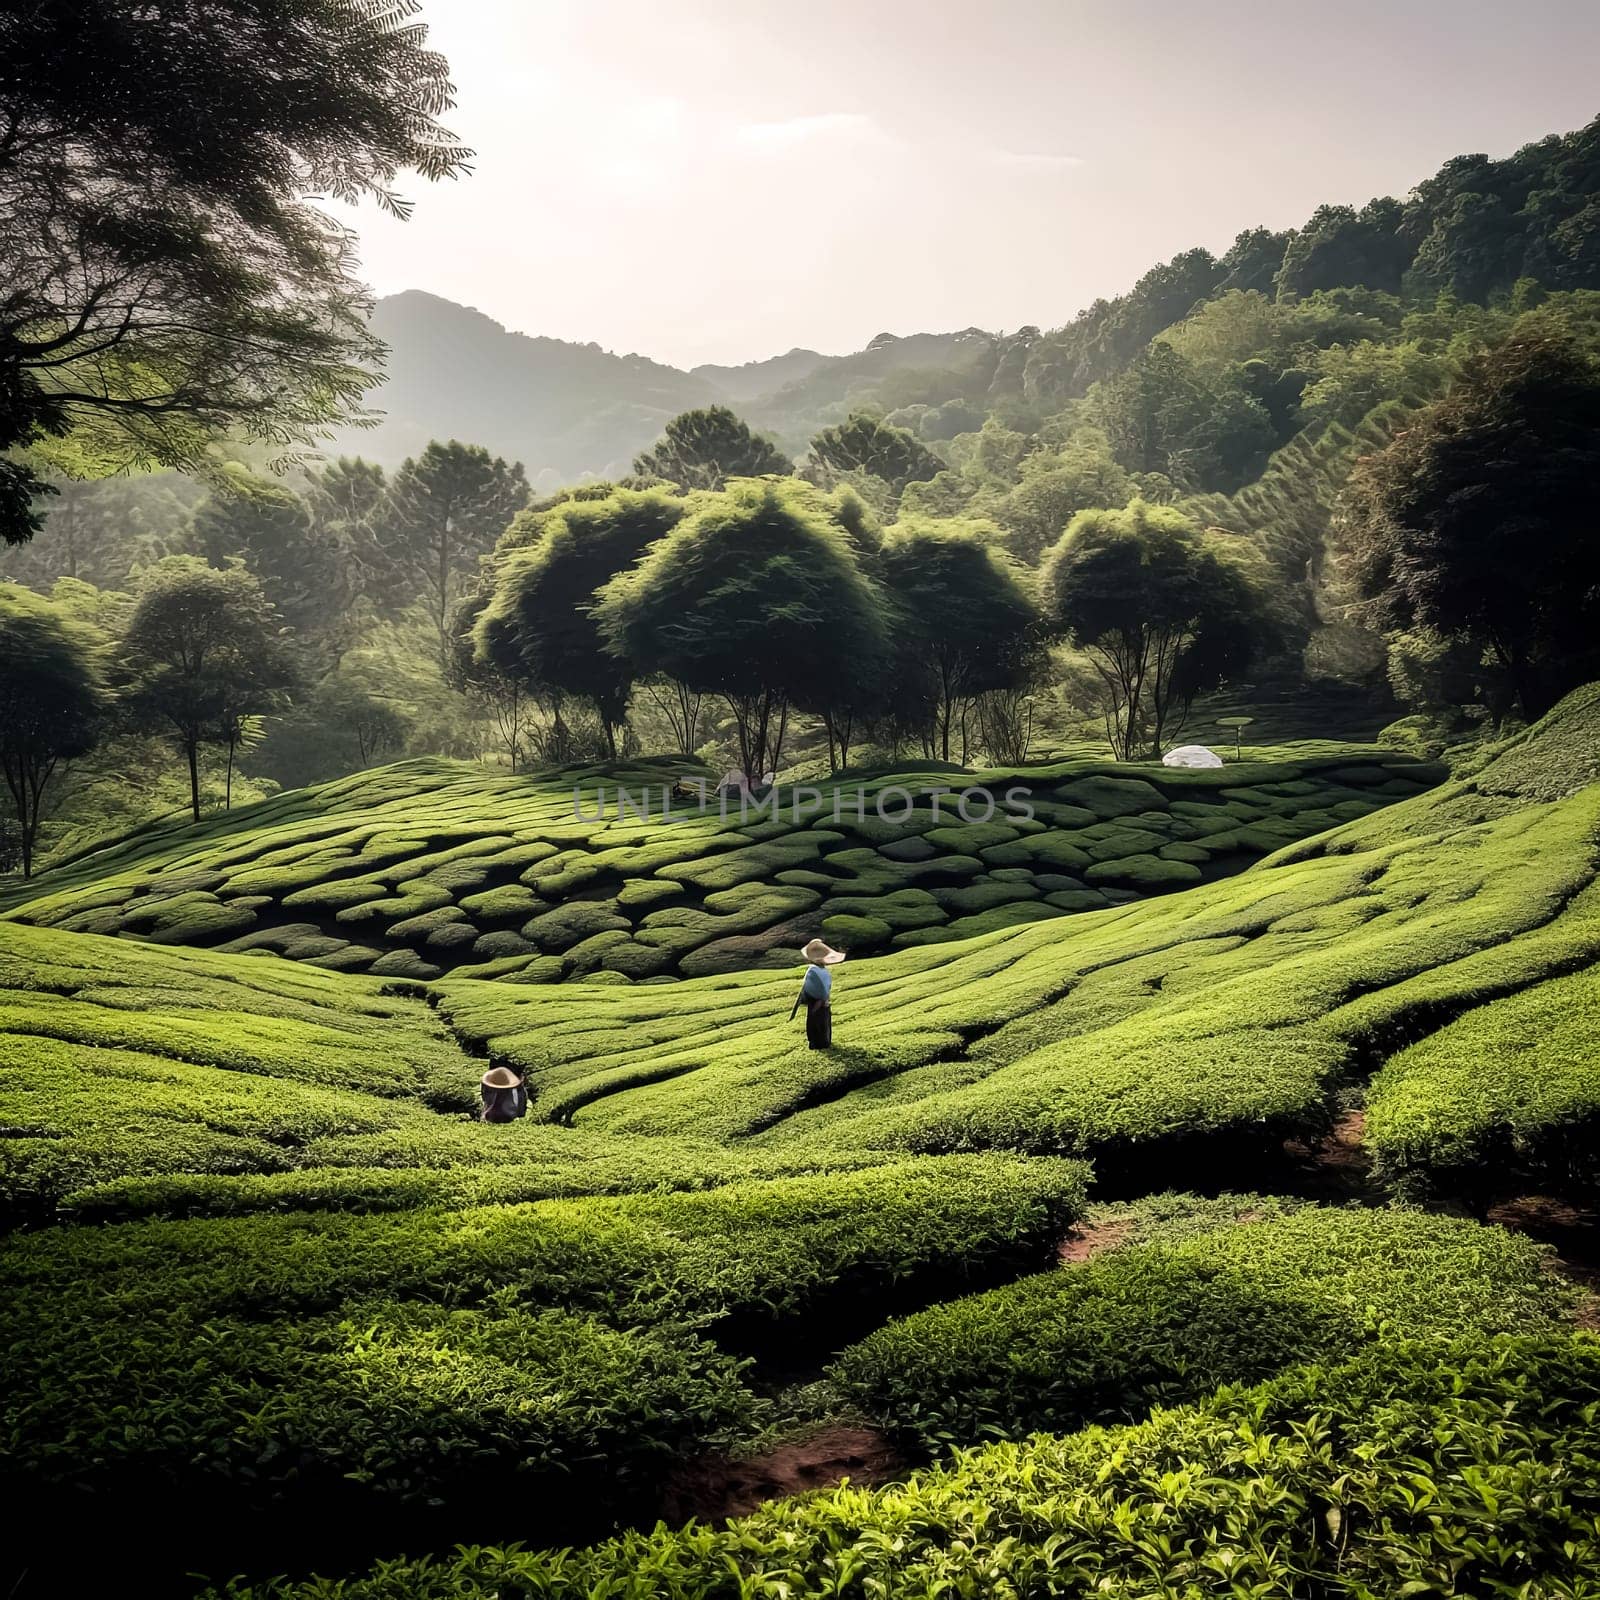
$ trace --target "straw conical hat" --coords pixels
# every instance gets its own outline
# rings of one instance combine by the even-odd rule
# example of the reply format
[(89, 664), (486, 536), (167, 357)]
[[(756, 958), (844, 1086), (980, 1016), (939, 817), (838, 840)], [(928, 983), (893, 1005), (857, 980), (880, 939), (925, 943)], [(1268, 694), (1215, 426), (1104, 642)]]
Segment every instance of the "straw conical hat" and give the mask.
[(521, 1087), (523, 1080), (505, 1067), (494, 1067), (484, 1074), (481, 1080), (482, 1086), (491, 1089), (513, 1089)]
[(819, 938), (812, 940), (802, 948), (801, 953), (808, 963), (819, 965), (835, 965), (846, 959), (845, 953), (833, 949)]

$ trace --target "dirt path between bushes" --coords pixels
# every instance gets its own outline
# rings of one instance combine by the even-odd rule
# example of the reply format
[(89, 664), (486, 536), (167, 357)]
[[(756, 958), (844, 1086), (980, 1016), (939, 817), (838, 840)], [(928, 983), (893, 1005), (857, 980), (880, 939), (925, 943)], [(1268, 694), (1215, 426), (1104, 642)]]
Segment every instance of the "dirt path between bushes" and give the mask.
[[(1526, 1194), (1500, 1199), (1481, 1214), (1484, 1220), (1535, 1239), (1553, 1248), (1552, 1267), (1586, 1292), (1575, 1319), (1580, 1327), (1600, 1330), (1600, 1211), (1543, 1194)], [(1330, 1134), (1316, 1146), (1288, 1146), (1305, 1179), (1308, 1195), (1323, 1201), (1378, 1198), (1370, 1188), (1371, 1157), (1364, 1144), (1365, 1113), (1356, 1109), (1341, 1116)]]
[[(866, 1425), (833, 1425), (751, 1457), (708, 1456), (682, 1463), (664, 1487), (660, 1515), (669, 1522), (698, 1521), (715, 1524), (753, 1512), (769, 1500), (840, 1486), (874, 1487), (893, 1482), (919, 1466), (881, 1431)], [(1546, 1243), (1556, 1252), (1551, 1265), (1587, 1292), (1577, 1317), (1579, 1326), (1600, 1330), (1600, 1210), (1582, 1208), (1548, 1196), (1526, 1195), (1501, 1201), (1490, 1208), (1484, 1219)], [(1360, 1109), (1343, 1113), (1326, 1136), (1315, 1144), (1289, 1143), (1284, 1149), (1294, 1168), (1293, 1190), (1321, 1204), (1382, 1200), (1371, 1184), (1371, 1157), (1364, 1143), (1365, 1115)], [(1072, 1227), (1059, 1243), (1054, 1256), (1062, 1267), (1077, 1266), (1126, 1243), (1137, 1230), (1132, 1220), (1115, 1219)]]
[(1600, 1213), (1550, 1196), (1531, 1194), (1500, 1201), (1488, 1209), (1484, 1220), (1527, 1235), (1550, 1246), (1556, 1254), (1551, 1266), (1585, 1291), (1585, 1298), (1578, 1308), (1576, 1320), (1581, 1327), (1600, 1331)]
[(845, 1480), (858, 1487), (878, 1486), (903, 1476), (913, 1464), (881, 1432), (867, 1426), (833, 1426), (749, 1458), (707, 1457), (684, 1463), (668, 1482), (663, 1496), (662, 1517), (672, 1523), (692, 1519), (716, 1524), (754, 1511), (768, 1500), (837, 1486)]
[(1295, 1190), (1306, 1198), (1325, 1203), (1372, 1199), (1370, 1180), (1372, 1161), (1364, 1142), (1365, 1112), (1358, 1109), (1341, 1113), (1328, 1135), (1316, 1143), (1290, 1141), (1283, 1147), (1294, 1168)]
[(1079, 1265), (1107, 1250), (1113, 1249), (1125, 1242), (1134, 1233), (1134, 1223), (1129, 1220), (1112, 1220), (1103, 1223), (1082, 1225), (1069, 1231), (1057, 1248), (1056, 1259), (1063, 1266)]

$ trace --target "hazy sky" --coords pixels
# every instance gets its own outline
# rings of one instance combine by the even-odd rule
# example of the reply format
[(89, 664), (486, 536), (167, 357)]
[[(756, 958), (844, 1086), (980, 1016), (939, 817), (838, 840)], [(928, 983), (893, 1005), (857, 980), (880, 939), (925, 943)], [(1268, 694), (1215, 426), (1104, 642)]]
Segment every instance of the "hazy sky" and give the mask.
[(446, 123), (477, 151), (472, 174), (450, 185), (406, 181), (416, 214), (404, 224), (362, 212), (365, 274), (381, 294), (418, 287), (476, 307), (514, 329), (640, 352), (678, 364), (756, 359), (803, 344), (831, 353), (857, 348), (877, 333), (1062, 323), (1095, 298), (1125, 290), (1145, 267), (1195, 243), (1220, 251), (1247, 225), (1294, 226), (1319, 203), (1402, 193), (1451, 155), (1471, 150), (1500, 155), (1549, 132), (1573, 130), (1600, 112), (1600, 0), (1340, 0), (1335, 6), (1284, 0), (424, 0), (432, 39), (449, 57), (459, 101)]

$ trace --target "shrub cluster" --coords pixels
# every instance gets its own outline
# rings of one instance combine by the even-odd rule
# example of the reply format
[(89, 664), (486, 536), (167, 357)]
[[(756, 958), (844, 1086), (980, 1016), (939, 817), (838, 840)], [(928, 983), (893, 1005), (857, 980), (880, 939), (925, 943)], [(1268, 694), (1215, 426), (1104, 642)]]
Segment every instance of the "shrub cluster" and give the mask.
[(1353, 1600), (1379, 1595), (1588, 1595), (1600, 1563), (1600, 1466), (1592, 1420), (1600, 1401), (1600, 1341), (1584, 1336), (1474, 1339), (1442, 1352), (1437, 1344), (1384, 1343), (1333, 1369), (1308, 1368), (1128, 1427), (988, 1446), (898, 1486), (776, 1502), (725, 1527), (656, 1528), (589, 1549), (545, 1552), (479, 1544), (436, 1559), (393, 1561), (358, 1579), (228, 1587), (227, 1600), (562, 1600), (581, 1594), (616, 1600), (814, 1600), (851, 1593), (883, 1600), (925, 1600), (926, 1596), (1071, 1595), (1183, 1600), (1202, 1594), (1307, 1595)]
[[(668, 762), (617, 771), (602, 785), (593, 772), (537, 778), (485, 777), (439, 761), (410, 762), (271, 801), (177, 833), (157, 828), (41, 878), (12, 914), (63, 929), (279, 955), (327, 969), (425, 981), (443, 975), (549, 980), (612, 973), (617, 981), (713, 974), (793, 962), (797, 948), (819, 931), (861, 952), (963, 938), (1036, 918), (1094, 909), (1195, 883), (1209, 861), (1226, 869), (1438, 781), (1438, 769), (1366, 748), (1331, 746), (1284, 763), (1250, 762), (1207, 773), (1148, 767), (1140, 778), (1089, 760), (1014, 771), (989, 780), (996, 800), (1016, 783), (1030, 790), (1038, 815), (967, 824), (924, 800), (909, 811), (892, 795), (881, 820), (874, 798), (888, 787), (920, 792), (927, 779), (909, 771), (870, 779), (861, 816), (851, 787), (834, 818), (833, 793), (797, 820), (788, 790), (778, 792), (779, 818), (723, 818), (715, 801), (699, 816), (680, 798), (675, 821), (660, 820), (662, 790), (689, 769)], [(652, 797), (654, 820), (618, 816), (618, 789)], [(575, 782), (590, 820), (574, 815)], [(603, 789), (610, 808), (595, 820)]]
[(32, 1488), (68, 1482), (152, 1498), (221, 1474), (245, 1495), (305, 1493), (328, 1477), (350, 1476), (382, 1495), (423, 1496), (501, 1472), (567, 1479), (585, 1462), (584, 1495), (610, 1508), (637, 1472), (659, 1467), (688, 1440), (703, 1441), (749, 1414), (753, 1399), (707, 1335), (730, 1347), (863, 1304), (882, 1308), (1036, 1266), (1082, 1206), (1085, 1172), (1072, 1164), (984, 1156), (730, 1185), (703, 1191), (377, 1215), (265, 1216), (59, 1229), (11, 1239), (0, 1254), (8, 1295), (0, 1320), (16, 1402), (9, 1412), (0, 1472)]
[(1409, 1212), (1304, 1210), (1183, 1238), (1125, 1245), (1080, 1266), (1053, 1271), (891, 1322), (842, 1354), (832, 1375), (868, 1413), (927, 1449), (1136, 1418), (1157, 1404), (1196, 1399), (1225, 1381), (1250, 1381), (1303, 1361), (1335, 1361), (1380, 1337), (1528, 1331), (1550, 1326), (1569, 1302), (1568, 1290), (1543, 1270), (1542, 1249), (1523, 1238), (1468, 1221)]
[[(1518, 1184), (1573, 1194), (1592, 1193), (1600, 1174), (1600, 971), (1600, 964), (1583, 972), (1546, 981), (1468, 1011), (1463, 1017), (1392, 1058), (1376, 1077), (1369, 1092), (1366, 1136), (1382, 1176), (1408, 1189), (1484, 1193)], [(1600, 937), (1600, 902), (1590, 890), (1592, 924)]]

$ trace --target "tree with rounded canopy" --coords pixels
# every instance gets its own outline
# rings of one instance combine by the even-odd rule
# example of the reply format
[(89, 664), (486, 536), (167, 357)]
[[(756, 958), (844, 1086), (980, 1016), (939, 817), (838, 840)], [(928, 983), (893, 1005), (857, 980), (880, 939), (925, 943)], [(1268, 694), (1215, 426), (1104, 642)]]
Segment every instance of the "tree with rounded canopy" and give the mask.
[(1596, 484), (1600, 482), (1600, 364), (1571, 339), (1539, 329), (1536, 312), (1532, 327), (1472, 363), (1448, 395), (1419, 416), (1390, 446), (1358, 469), (1348, 490), (1350, 543), (1369, 618), (1380, 628), (1423, 629), (1489, 653), (1529, 721), (1541, 715), (1568, 691), (1600, 674), (1600, 540), (1594, 533)]
[(662, 440), (634, 460), (634, 474), (641, 478), (662, 480), (688, 490), (699, 489), (720, 490), (732, 478), (790, 474), (794, 464), (766, 439), (754, 433), (731, 409), (721, 405), (684, 412), (667, 422)]
[(1178, 510), (1136, 500), (1121, 510), (1088, 510), (1078, 514), (1043, 562), (1040, 577), (1047, 619), (1053, 629), (1087, 654), (1106, 689), (1108, 737), (1118, 760), (1138, 759), (1157, 751), (1181, 726), (1195, 695), (1237, 676), (1272, 630), (1246, 551), (1228, 537), (1206, 536)]
[(410, 598), (420, 592), (437, 632), (442, 663), (450, 652), (450, 616), (464, 582), (475, 574), (480, 557), (487, 555), (528, 498), (528, 487), (521, 463), (509, 465), (483, 448), (453, 441), (432, 441), (418, 458), (408, 459), (396, 473), (391, 486), (391, 516), (386, 530), (385, 553), (391, 566), (393, 593)]
[(930, 480), (944, 468), (944, 462), (906, 429), (888, 423), (874, 415), (858, 412), (836, 425), (821, 430), (811, 441), (811, 454), (818, 464), (839, 477), (857, 470), (888, 484), (897, 495), (911, 482)]
[(886, 650), (885, 627), (872, 587), (861, 572), (847, 535), (816, 491), (796, 481), (736, 481), (722, 494), (693, 502), (689, 516), (601, 590), (595, 619), (608, 643), (640, 676), (658, 673), (726, 701), (736, 724), (741, 768), (752, 783), (778, 764), (790, 709), (815, 706), (832, 674), (875, 672)]
[(346, 630), (355, 593), (337, 547), (315, 524), (305, 501), (286, 485), (261, 478), (241, 468), (228, 471), (226, 485), (213, 492), (194, 512), (190, 547), (215, 567), (225, 567), (230, 561), (241, 560), (261, 582), (264, 593), (307, 649), (335, 658), (348, 639), (338, 637)]
[(450, 626), (450, 644), (443, 671), (446, 686), (462, 696), (493, 728), (496, 737), (507, 755), (510, 770), (514, 775), (526, 758), (532, 738), (534, 714), (541, 698), (549, 699), (554, 715), (553, 737), (546, 743), (555, 760), (566, 760), (569, 737), (562, 715), (560, 692), (531, 691), (522, 673), (507, 673), (479, 653), (476, 640), (477, 625), (493, 594), (486, 575), (476, 590), (465, 595), (454, 608)]
[[(902, 703), (901, 718), (919, 723), (928, 755), (950, 761), (953, 734), (976, 698), (988, 692), (1023, 686), (1038, 669), (1040, 649), (1040, 616), (1023, 570), (1000, 550), (996, 538), (975, 522), (907, 519), (886, 531), (879, 558), (879, 575), (890, 602), (894, 658), (895, 699)], [(909, 696), (918, 712), (907, 717), (904, 706)]]
[(594, 617), (595, 592), (617, 574), (632, 566), (654, 542), (671, 532), (687, 512), (685, 501), (659, 490), (635, 491), (622, 489), (601, 500), (571, 501), (543, 514), (540, 536), (530, 547), (513, 549), (499, 565), (492, 596), (477, 620), (473, 634), (479, 659), (534, 689), (591, 700), (599, 716), (610, 758), (617, 756), (616, 731), (625, 722), (634, 680), (630, 662), (609, 650)]
[[(879, 722), (890, 703), (892, 692), (887, 665), (892, 656), (892, 643), (889, 657), (866, 654), (839, 660), (805, 697), (796, 698), (796, 706), (817, 716), (823, 725), (829, 748), (830, 769), (836, 770), (848, 765), (852, 744), (862, 730)], [(845, 534), (853, 552), (874, 591), (874, 599), (887, 625), (888, 599), (874, 579), (880, 564), (883, 530), (872, 510), (848, 482), (820, 500), (819, 505)]]
[(99, 667), (106, 640), (32, 592), (10, 585), (0, 585), (0, 766), (17, 820), (23, 877), (31, 876), (45, 791), (64, 763), (89, 752), (98, 741), (109, 700)]
[(205, 743), (228, 748), (230, 787), (233, 756), (246, 719), (282, 708), (296, 679), (278, 618), (255, 576), (238, 563), (218, 570), (193, 557), (166, 557), (146, 574), (122, 641), (123, 668), (128, 680), (128, 702), (137, 717), (169, 730), (188, 764), (192, 819), (200, 819), (199, 749)]
[(382, 467), (365, 459), (341, 457), (307, 473), (304, 499), (313, 525), (324, 541), (336, 551), (352, 594), (376, 602), (390, 578), (390, 561), (384, 549), (384, 532), (390, 509), (388, 480)]
[[(210, 441), (225, 432), (283, 445), (305, 440), (358, 406), (382, 349), (366, 327), (367, 293), (357, 278), (352, 234), (304, 196), (373, 201), (398, 216), (407, 210), (391, 185), (407, 169), (434, 180), (462, 171), (468, 154), (436, 121), (452, 101), (445, 60), (429, 49), (410, 0), (214, 0), (206, 5), (139, 6), (128, 0), (42, 0), (0, 11), (0, 282), (0, 449), (38, 442), (76, 477), (143, 465), (200, 466)], [(0, 535), (21, 543), (34, 531), (28, 468), (10, 461), (0, 475)]]
[(1010, 550), (1028, 565), (1036, 564), (1046, 547), (1058, 540), (1072, 517), (1084, 509), (1123, 506), (1133, 496), (1134, 486), (1129, 474), (1115, 461), (1104, 433), (1090, 426), (1077, 429), (1058, 452), (1037, 451), (1023, 460), (1017, 485), (995, 506), (995, 519), (1008, 531)]

